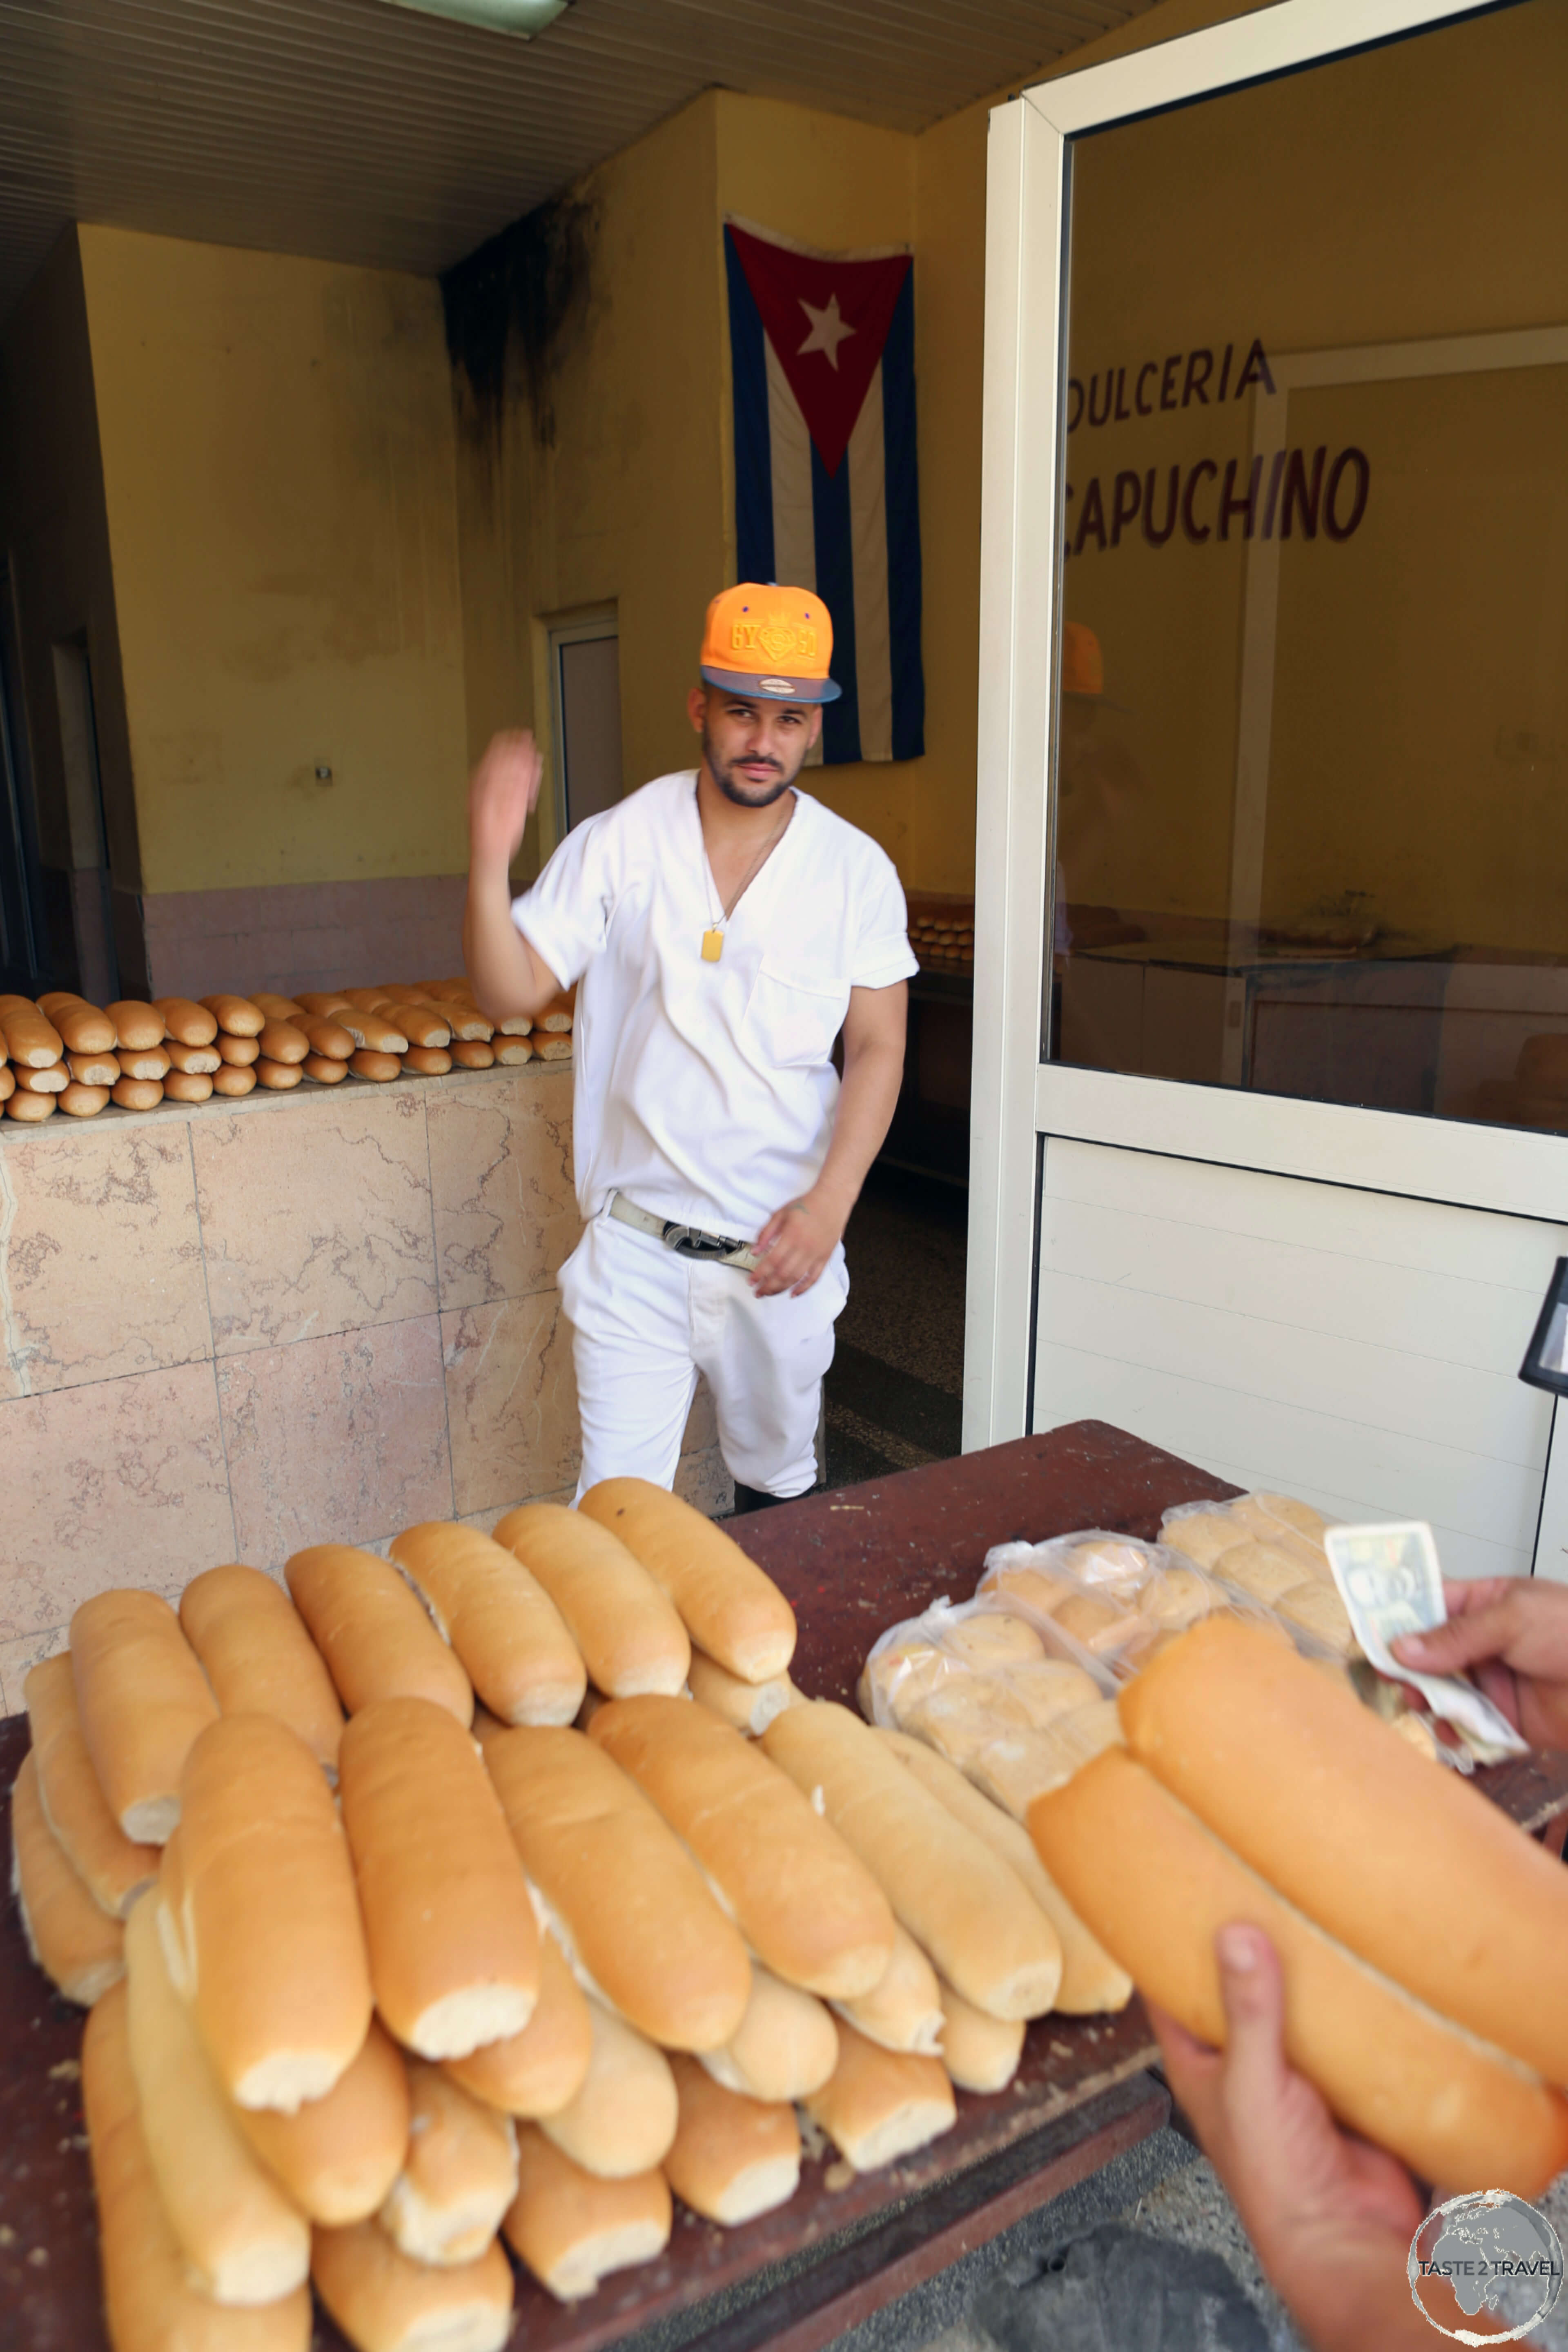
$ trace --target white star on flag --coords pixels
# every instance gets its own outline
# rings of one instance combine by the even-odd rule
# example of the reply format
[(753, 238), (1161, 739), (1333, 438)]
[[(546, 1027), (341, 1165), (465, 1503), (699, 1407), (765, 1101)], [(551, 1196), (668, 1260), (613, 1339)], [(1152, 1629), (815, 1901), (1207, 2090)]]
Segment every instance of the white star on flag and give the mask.
[(837, 373), (838, 364), (837, 349), (841, 341), (858, 332), (855, 327), (843, 321), (837, 295), (833, 292), (826, 308), (818, 309), (801, 297), (797, 297), (811, 323), (810, 331), (799, 348), (799, 356), (813, 352), (822, 352)]

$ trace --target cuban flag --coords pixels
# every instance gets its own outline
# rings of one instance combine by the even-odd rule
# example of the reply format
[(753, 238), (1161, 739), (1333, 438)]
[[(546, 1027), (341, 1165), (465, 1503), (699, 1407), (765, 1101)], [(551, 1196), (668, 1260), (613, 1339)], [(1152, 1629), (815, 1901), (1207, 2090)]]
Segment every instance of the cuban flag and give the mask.
[(817, 255), (731, 223), (725, 230), (733, 386), (738, 578), (813, 588), (828, 606), (834, 627), (832, 674), (842, 696), (825, 707), (820, 758), (826, 764), (912, 759), (923, 753), (924, 685), (921, 654), (921, 590), (914, 391), (912, 262), (908, 252), (837, 257)]

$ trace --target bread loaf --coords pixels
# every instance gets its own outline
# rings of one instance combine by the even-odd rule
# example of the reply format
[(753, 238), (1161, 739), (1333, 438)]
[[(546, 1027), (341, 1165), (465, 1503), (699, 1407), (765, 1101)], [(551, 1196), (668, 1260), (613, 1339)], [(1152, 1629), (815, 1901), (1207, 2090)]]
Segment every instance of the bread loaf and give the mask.
[(592, 1517), (555, 1503), (527, 1504), (505, 1515), (493, 1531), (493, 1540), (515, 1556), (552, 1599), (574, 1640), (596, 1689), (614, 1698), (651, 1692), (677, 1694), (684, 1685), (691, 1654), (687, 1633), (670, 1600), (619, 1538)]
[[(494, 1034), (494, 1025), (469, 997), (460, 1002), (444, 1002), (442, 1009), (447, 1013), (455, 1043), (489, 1045)], [(475, 1066), (489, 1066), (487, 1063)]]
[(373, 1009), (384, 1018), (395, 1023), (408, 1035), (411, 1049), (443, 1052), (451, 1043), (451, 1029), (446, 1018), (434, 1008), (382, 999)]
[(1215, 1564), (1215, 1572), (1266, 1604), (1272, 1604), (1303, 1580), (1302, 1565), (1292, 1553), (1271, 1542), (1249, 1539), (1234, 1544), (1220, 1553)]
[(724, 2227), (738, 2226), (788, 2201), (800, 2183), (801, 2139), (793, 2107), (786, 2103), (766, 2104), (720, 2086), (693, 2057), (678, 2055), (672, 2062), (679, 2098), (679, 2122), (675, 2139), (662, 2167), (670, 2188), (692, 2211)]
[(344, 997), (311, 995), (305, 999), (305, 1009), (318, 1017), (328, 1019), (346, 1029), (356, 1047), (385, 1055), (399, 1055), (409, 1049), (410, 1040), (396, 1023), (353, 1005)]
[(351, 1032), (340, 1022), (326, 1016), (302, 1013), (293, 1024), (306, 1036), (313, 1055), (348, 1063), (355, 1048), (355, 1041)]
[(941, 1986), (942, 2021), (941, 2055), (945, 2070), (957, 2087), (980, 2095), (994, 2095), (1005, 2089), (1016, 2075), (1022, 2055), (1026, 2031), (1023, 2021), (1002, 2021), (990, 2017), (966, 2001), (949, 1986)]
[(105, 1007), (107, 1016), (115, 1025), (117, 1049), (121, 1052), (139, 1052), (158, 1047), (168, 1033), (163, 1015), (151, 1004), (136, 1000), (121, 1000)]
[(447, 2071), (460, 2085), (490, 2106), (513, 2116), (536, 2117), (560, 2111), (575, 2095), (586, 2076), (592, 2048), (592, 2026), (587, 2002), (553, 1935), (542, 1933), (538, 2000), (522, 2032), (485, 2044), (465, 2057), (445, 2060)]
[(783, 1594), (728, 1536), (695, 1509), (661, 1487), (637, 1477), (602, 1481), (582, 1496), (579, 1507), (617, 1535), (668, 1594), (683, 1619), (693, 1643), (745, 1681), (763, 1683), (786, 1672), (795, 1645), (795, 1618)]
[(826, 1816), (878, 1879), (896, 1915), (951, 1984), (989, 2014), (1008, 2020), (1041, 2014), (1052, 2005), (1059, 1987), (1063, 1956), (1055, 1930), (1010, 1870), (990, 1849), (973, 1838), (887, 1749), (879, 1735), (838, 1705), (816, 1701), (788, 1709), (763, 1734), (763, 1748), (811, 1798), (820, 1788)]
[[(219, 1033), (216, 1045), (221, 1066), (250, 1069), (259, 1058), (259, 1034), (232, 1034), (225, 1030)], [(258, 1022), (262, 1019), (258, 1013), (256, 1016)]]
[(197, 1104), (210, 1099), (214, 1090), (211, 1076), (172, 1070), (163, 1084), (165, 1099), (186, 1104)]
[(692, 1651), (688, 1680), (693, 1698), (731, 1727), (751, 1738), (759, 1738), (771, 1721), (799, 1696), (787, 1673), (758, 1685), (745, 1682), (700, 1651)]
[(422, 1697), (381, 1699), (355, 1714), (342, 1737), (339, 1783), (343, 1822), (353, 1853), (377, 2010), (404, 2047), (427, 2058), (458, 2057), (527, 2026), (537, 1999), (541, 1964), (537, 1925), (505, 1817), (470, 1738), (447, 1709)]
[(402, 1074), (401, 1063), (395, 1052), (363, 1048), (355, 1051), (349, 1066), (359, 1076), (371, 1082), (383, 1083), (395, 1079)]
[(531, 1041), (534, 1057), (547, 1062), (569, 1059), (573, 1050), (571, 1034), (535, 1036)]
[(9, 1060), (19, 1072), (27, 1068), (45, 1068), (61, 1060), (65, 1044), (58, 1031), (36, 1007), (12, 1000), (16, 1008), (0, 1016), (0, 1031), (4, 1034)]
[(442, 1635), (449, 1642), (490, 1711), (505, 1723), (568, 1725), (581, 1706), (587, 1684), (584, 1661), (554, 1602), (528, 1570), (502, 1545), (471, 1528), (437, 1521), (405, 1529), (392, 1541), (391, 1555), (422, 1596)]
[(82, 1734), (111, 1813), (127, 1837), (137, 1843), (162, 1843), (180, 1816), (181, 1775), (193, 1743), (219, 1711), (205, 1677), (168, 1603), (149, 1592), (123, 1590), (100, 1593), (79, 1606), (70, 1622), (70, 1653)]
[(42, 1066), (31, 1066), (18, 1062), (14, 1072), (16, 1086), (20, 1090), (44, 1095), (59, 1095), (70, 1082), (69, 1071), (62, 1060)]
[(109, 1810), (82, 1737), (69, 1654), (63, 1654), (31, 1667), (23, 1685), (43, 1814), (68, 1861), (100, 1908), (112, 1917), (124, 1918), (136, 1897), (157, 1876), (158, 1849), (128, 1840)]
[(60, 1111), (66, 1115), (78, 1118), (88, 1118), (99, 1115), (109, 1104), (110, 1097), (108, 1086), (88, 1086), (73, 1081), (63, 1089), (57, 1098)]
[(162, 1083), (172, 1067), (166, 1048), (161, 1045), (149, 1048), (135, 1049), (121, 1047), (117, 1055), (122, 1082), (158, 1083), (162, 1100)]
[(292, 1728), (334, 1779), (343, 1716), (327, 1668), (289, 1597), (272, 1579), (250, 1567), (230, 1563), (204, 1572), (184, 1588), (178, 1609), (181, 1625), (204, 1668), (223, 1714), (256, 1712), (270, 1715)]
[(344, 1060), (312, 1053), (299, 1066), (303, 1076), (317, 1083), (331, 1086), (345, 1081), (349, 1073), (349, 1064)]
[(720, 2085), (768, 2102), (801, 2100), (826, 2082), (837, 2061), (837, 2032), (831, 2013), (816, 1998), (784, 1982), (761, 1966), (753, 1965), (751, 2000), (735, 2035), (721, 2049), (700, 2053), (700, 2062)]
[(868, 1994), (882, 1980), (894, 1950), (894, 1921), (886, 1897), (872, 1874), (789, 1778), (762, 1750), (705, 1710), (678, 1698), (649, 1696), (614, 1702), (595, 1714), (590, 1735), (634, 1780), (695, 1855), (754, 1952), (777, 1976), (824, 1997), (850, 2000)]
[(293, 1732), (267, 1715), (235, 1715), (211, 1724), (190, 1751), (184, 1777), (178, 1867), (156, 1897), (171, 1913), (184, 1950), (199, 2032), (224, 2089), (239, 2105), (294, 2112), (303, 2101), (322, 2097), (341, 2080), (362, 2048), (370, 2021), (371, 2000), (365, 1943), (346, 1840), (317, 1759)]
[(312, 2278), (321, 2303), (357, 2352), (501, 2352), (512, 2326), (512, 2276), (503, 2251), (495, 2242), (472, 2263), (446, 2268), (417, 2263), (403, 2254), (379, 2223), (367, 2221), (342, 2230), (318, 2229), (313, 2239)]
[(145, 1112), (157, 1108), (163, 1100), (163, 1082), (157, 1079), (146, 1080), (122, 1076), (111, 1090), (111, 1100), (116, 1106), (128, 1111)]
[(479, 1039), (464, 1040), (455, 1036), (449, 1051), (452, 1062), (460, 1067), (471, 1070), (482, 1070), (494, 1066), (495, 1055), (489, 1043)]
[(230, 993), (206, 996), (200, 1001), (203, 1008), (213, 1015), (219, 1031), (235, 1039), (258, 1038), (266, 1017), (250, 999)]
[(276, 1063), (292, 1066), (302, 1062), (311, 1049), (309, 1038), (290, 1021), (269, 1017), (258, 1035), (260, 1055)]
[(350, 1715), (376, 1700), (393, 1696), (422, 1696), (446, 1707), (465, 1727), (472, 1721), (473, 1694), (467, 1675), (397, 1571), (375, 1556), (346, 1546), (324, 1545), (307, 1548), (290, 1558), (284, 1570), (288, 1587)]
[(5, 1116), (19, 1123), (42, 1123), (55, 1114), (57, 1097), (51, 1093), (37, 1093), (16, 1087), (15, 1075), (8, 1070), (5, 1075), (11, 1083), (11, 1090), (5, 1099)]
[(255, 2309), (226, 2308), (205, 2297), (190, 2282), (184, 2258), (163, 2210), (142, 2130), (129, 2053), (125, 1989), (120, 1985), (100, 2003), (88, 2021), (82, 2046), (82, 2089), (96, 2200), (104, 2310), (113, 2352), (307, 2352), (311, 2332), (311, 2298), (304, 2286), (272, 2305)]
[(214, 1074), (213, 1084), (215, 1093), (225, 1097), (242, 1097), (254, 1091), (257, 1084), (256, 1069), (251, 1066), (237, 1066), (226, 1061), (217, 1072)]
[(401, 1068), (407, 1075), (437, 1076), (448, 1075), (453, 1066), (450, 1053), (444, 1049), (417, 1046), (411, 1046), (401, 1057)]
[(533, 1017), (536, 1029), (548, 1033), (565, 1034), (573, 1027), (575, 995), (575, 984), (571, 988), (562, 991)]
[(404, 2164), (381, 2209), (380, 2221), (401, 2252), (415, 2261), (447, 2266), (475, 2260), (492, 2243), (518, 2187), (516, 2129), (510, 2118), (469, 2095), (439, 2067), (416, 2059), (410, 2062), (411, 2129)]
[(163, 1016), (167, 1035), (184, 1045), (197, 1046), (210, 1045), (216, 1034), (218, 1025), (216, 1016), (205, 1007), (186, 998), (175, 996), (153, 1000), (153, 1009)]
[(12, 1884), (30, 1955), (66, 1999), (82, 2006), (91, 2007), (123, 1974), (123, 1927), (100, 1908), (71, 1866), (46, 1821), (39, 1800), (35, 1757), (29, 1752), (24, 1759), (11, 1795)]
[(275, 1091), (289, 1090), (300, 1085), (302, 1073), (300, 1060), (283, 1061), (274, 1059), (263, 1052), (254, 1066), (254, 1075), (258, 1085), (264, 1088)]
[(854, 2000), (834, 2002), (835, 2012), (881, 2048), (938, 2055), (942, 2048), (942, 2008), (938, 1979), (921, 1949), (903, 1927), (896, 1927), (893, 1952), (880, 1979), (869, 1991)]
[(805, 2102), (807, 2112), (857, 2173), (873, 2170), (910, 2153), (951, 2128), (957, 2116), (952, 2084), (939, 2059), (924, 2055), (896, 2053), (880, 2048), (847, 2025), (841, 2025), (839, 2063), (827, 2084)]
[(258, 991), (252, 1000), (267, 1020), (291, 1024), (300, 1013), (309, 1009), (301, 1001), (275, 992)]
[(751, 1992), (751, 1968), (741, 1936), (720, 1909), (693, 1858), (628, 1777), (588, 1737), (571, 1729), (525, 1727), (486, 1734), (484, 1758), (530, 1879), (558, 1922), (567, 1954), (634, 2025), (668, 2048), (712, 2049), (728, 2042), (739, 2026)]
[(498, 1038), (493, 1049), (497, 1064), (510, 1066), (521, 1065), (533, 1058), (532, 1045), (527, 1037), (502, 1036), (498, 1032)]
[(361, 2051), (331, 2091), (288, 2116), (273, 2110), (236, 2108), (232, 2111), (248, 2144), (310, 2221), (337, 2228), (375, 2214), (401, 2169), (408, 2141), (411, 2105), (405, 2059), (374, 2017)]
[(156, 1925), (153, 1901), (139, 1902), (125, 1929), (128, 2040), (146, 2150), (166, 2218), (197, 2285), (219, 2304), (249, 2306), (272, 2303), (300, 2286), (310, 2273), (310, 2228), (246, 2140), (201, 2047), (190, 2012), (169, 1979)]
[(15, 1075), (4, 1056), (3, 1038), (0, 1038), (0, 1106), (8, 1101), (16, 1092)]
[(55, 992), (40, 998), (37, 1008), (58, 1032), (67, 1055), (87, 1056), (112, 1054), (116, 1042), (115, 1025), (107, 1013), (79, 995)]
[(216, 1044), (197, 1045), (172, 1042), (164, 1046), (173, 1071), (190, 1075), (211, 1076), (221, 1065), (221, 1057)]
[(672, 2219), (669, 2189), (658, 2168), (613, 2181), (584, 2171), (535, 2127), (526, 2126), (519, 2135), (519, 2189), (502, 2226), (508, 2242), (532, 2274), (559, 2302), (573, 2302), (594, 2294), (609, 2273), (656, 2259), (668, 2242)]
[(1237, 1622), (1201, 1625), (1127, 1687), (1120, 1703), (1131, 1752), (1248, 1865), (1351, 1951), (1439, 2011), (1557, 2083), (1568, 2083), (1568, 2017), (1554, 1996), (1558, 1954), (1568, 1948), (1568, 1872), (1495, 1806), (1452, 1773), (1437, 1773), (1389, 1727), (1310, 1664)]
[[(1219, 1927), (1242, 1920), (1264, 1929), (1279, 1955), (1287, 1986), (1285, 2048), (1289, 2062), (1310, 2078), (1342, 2121), (1450, 2190), (1501, 2186), (1531, 2199), (1568, 2163), (1568, 2102), (1516, 2061), (1453, 2025), (1346, 1949), (1254, 1873), (1139, 1761), (1112, 1748), (1031, 1810), (1030, 1831), (1048, 1869), (1144, 1993), (1209, 2045), (1224, 2046), (1226, 2029), (1213, 1944)], [(1475, 1906), (1463, 1871), (1445, 1854), (1448, 1939)], [(1352, 1847), (1341, 1843), (1335, 1868), (1351, 1875)], [(1426, 1781), (1439, 1781), (1412, 1754), (1408, 1769)], [(1509, 1930), (1523, 1942), (1517, 1917)]]
[(589, 2172), (606, 2179), (627, 2179), (661, 2163), (674, 2138), (678, 2119), (678, 2098), (669, 2064), (662, 2053), (598, 2000), (590, 2000), (592, 2040), (590, 2061), (582, 2084), (565, 2106), (540, 2121), (540, 2128), (559, 2149)]

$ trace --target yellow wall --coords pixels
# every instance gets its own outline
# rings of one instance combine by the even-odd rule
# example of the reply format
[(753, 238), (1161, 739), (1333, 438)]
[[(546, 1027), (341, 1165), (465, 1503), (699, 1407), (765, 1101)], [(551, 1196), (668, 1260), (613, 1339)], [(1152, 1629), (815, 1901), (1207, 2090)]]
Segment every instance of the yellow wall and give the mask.
[(139, 887), (150, 892), (453, 872), (466, 862), (463, 635), (458, 567), (452, 409), (438, 289), (431, 280), (100, 228), (79, 232), (142, 845)]

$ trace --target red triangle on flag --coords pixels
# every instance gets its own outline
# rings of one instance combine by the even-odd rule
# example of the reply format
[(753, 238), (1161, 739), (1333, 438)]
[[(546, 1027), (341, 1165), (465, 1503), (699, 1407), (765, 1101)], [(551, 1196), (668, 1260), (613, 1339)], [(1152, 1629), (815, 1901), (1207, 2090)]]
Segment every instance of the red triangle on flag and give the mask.
[(898, 299), (911, 264), (908, 253), (870, 259), (821, 257), (797, 253), (730, 224), (728, 230), (775, 355), (802, 410), (808, 432), (828, 474), (836, 476), (882, 353)]

